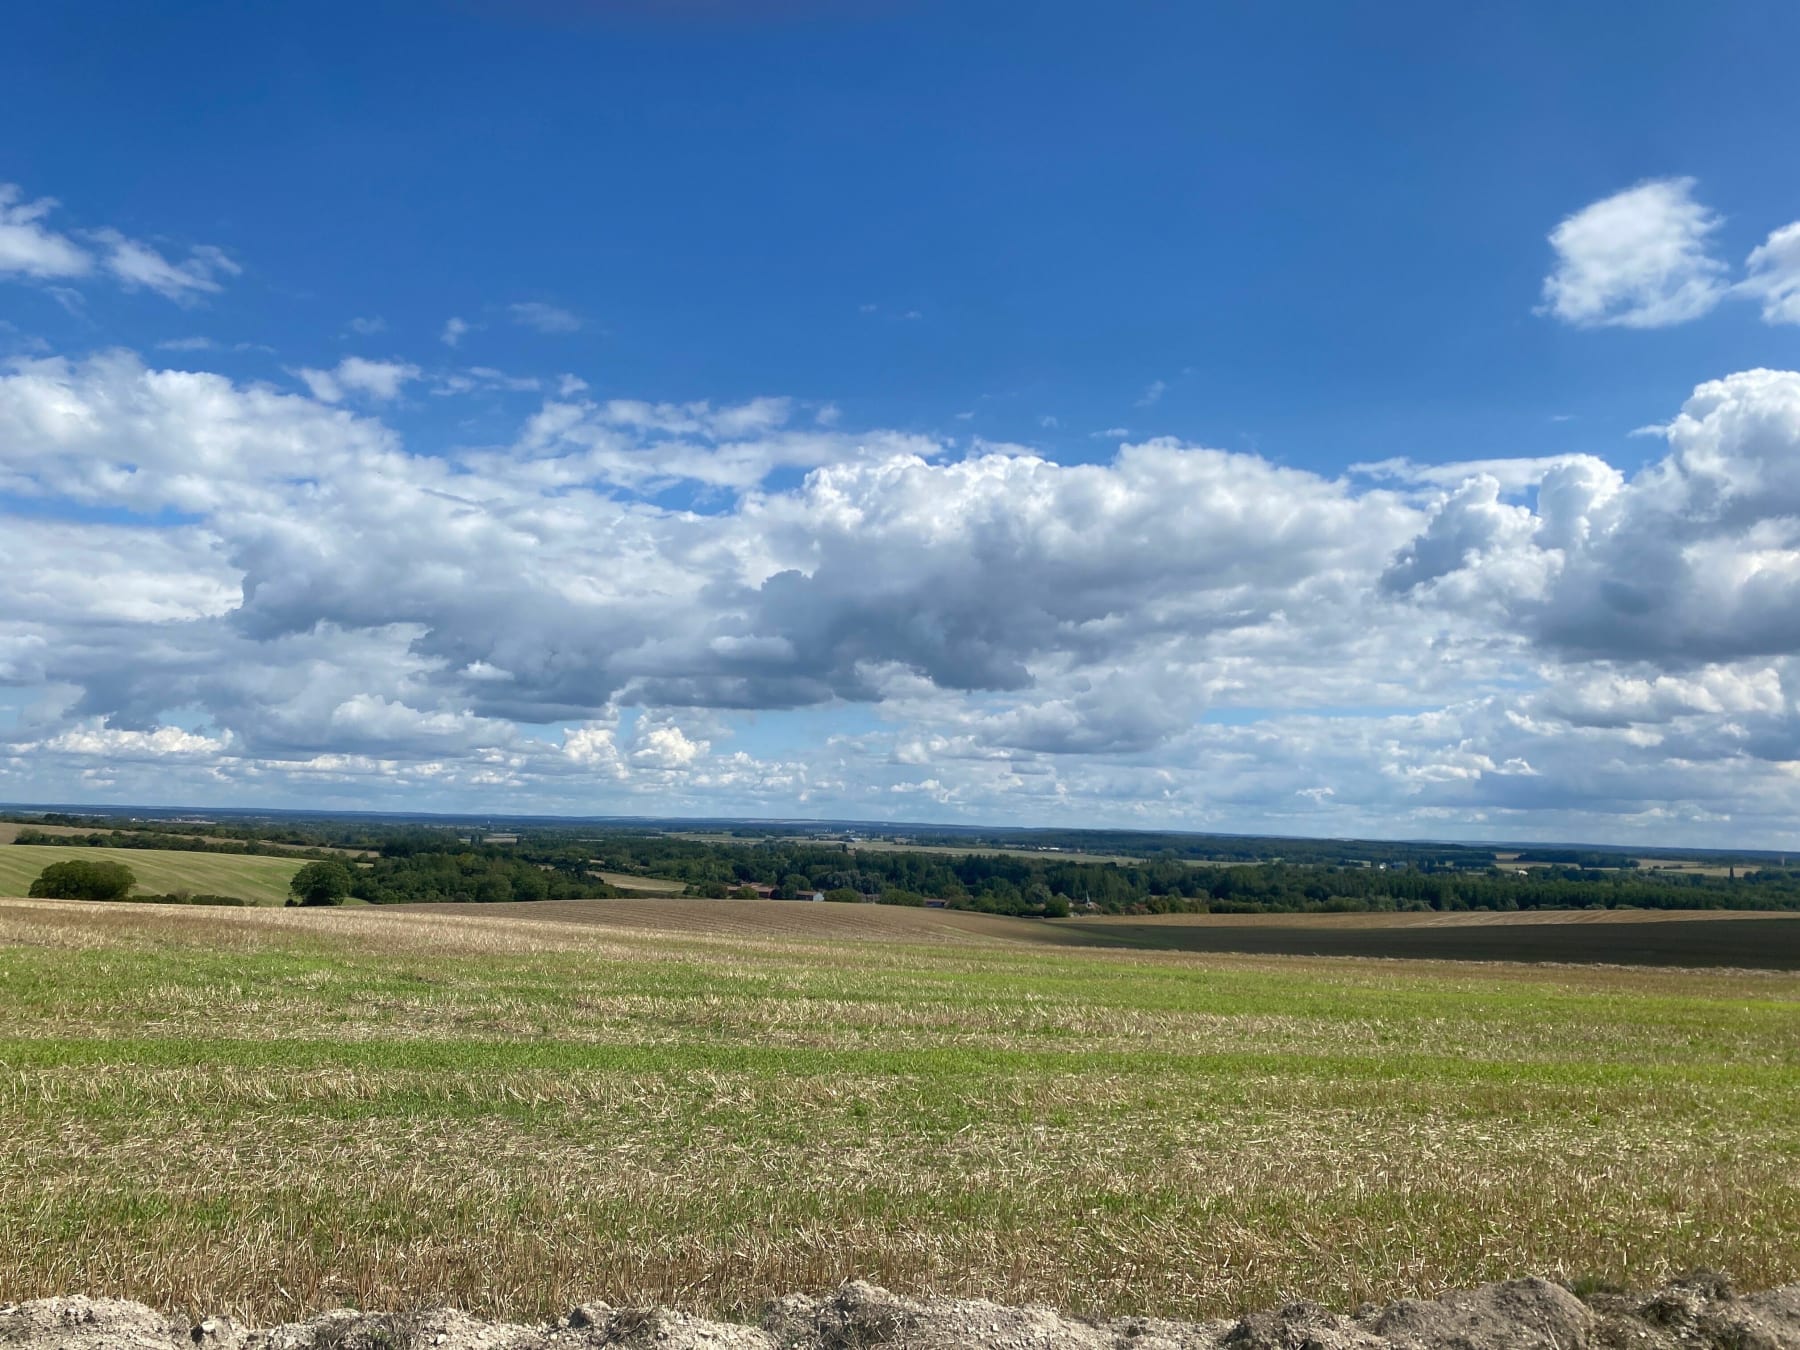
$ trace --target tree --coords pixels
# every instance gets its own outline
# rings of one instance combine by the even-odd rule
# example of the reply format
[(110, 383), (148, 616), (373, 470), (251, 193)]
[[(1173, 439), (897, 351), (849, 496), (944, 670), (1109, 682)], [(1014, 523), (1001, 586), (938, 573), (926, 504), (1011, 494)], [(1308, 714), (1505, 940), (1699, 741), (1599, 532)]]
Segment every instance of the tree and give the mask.
[(29, 888), (29, 897), (36, 898), (72, 899), (103, 901), (124, 899), (136, 884), (136, 878), (129, 868), (117, 862), (99, 862), (76, 859), (52, 864), (44, 868)]
[(351, 891), (353, 883), (352, 873), (343, 863), (333, 860), (308, 863), (298, 871), (290, 882), (291, 904), (317, 906), (341, 904)]
[(513, 900), (514, 891), (510, 878), (503, 873), (495, 872), (481, 878), (476, 885), (474, 898), (477, 902), (490, 903), (501, 903)]
[(830, 889), (824, 893), (824, 897), (827, 902), (842, 903), (859, 903), (863, 900), (860, 892), (847, 887)]

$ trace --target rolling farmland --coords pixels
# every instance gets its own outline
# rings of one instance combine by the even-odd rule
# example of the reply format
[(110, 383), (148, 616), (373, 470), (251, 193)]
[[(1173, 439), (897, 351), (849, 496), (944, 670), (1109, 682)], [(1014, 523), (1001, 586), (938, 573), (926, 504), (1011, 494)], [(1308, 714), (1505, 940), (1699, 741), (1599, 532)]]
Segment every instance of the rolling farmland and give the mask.
[(33, 880), (47, 865), (72, 859), (111, 861), (127, 865), (138, 879), (138, 892), (162, 894), (179, 890), (239, 897), (257, 904), (282, 905), (288, 897), (288, 882), (304, 862), (274, 857), (175, 850), (103, 849), (81, 846), (15, 845), (0, 847), (0, 895), (24, 896)]

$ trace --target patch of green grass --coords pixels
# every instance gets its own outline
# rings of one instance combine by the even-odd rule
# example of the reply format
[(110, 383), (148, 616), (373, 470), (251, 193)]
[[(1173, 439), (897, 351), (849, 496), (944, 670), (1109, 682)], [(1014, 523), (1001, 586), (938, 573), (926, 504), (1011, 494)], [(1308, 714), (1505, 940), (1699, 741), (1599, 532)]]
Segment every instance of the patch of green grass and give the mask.
[(1074, 1310), (1210, 1315), (1305, 1295), (1341, 1306), (1531, 1272), (1634, 1287), (1704, 1264), (1756, 1286), (1800, 1277), (1800, 981), (1784, 974), (1221, 957), (963, 942), (766, 938), (391, 910), (190, 912), (0, 903), (0, 1301), (77, 1288), (269, 1319), (342, 1302), (389, 1308), (446, 1300), (513, 1317), (541, 1317), (593, 1298), (752, 1313), (767, 1296), (860, 1275), (898, 1288), (1047, 1301)]
[(601, 871), (596, 874), (599, 879), (622, 890), (655, 895), (681, 895), (687, 888), (683, 882), (612, 871)]
[(0, 847), (0, 895), (24, 896), (39, 873), (52, 863), (74, 859), (114, 861), (129, 867), (138, 880), (137, 893), (165, 894), (177, 891), (235, 896), (259, 904), (281, 905), (287, 900), (289, 882), (304, 860), (177, 850), (107, 849), (79, 846), (13, 845)]

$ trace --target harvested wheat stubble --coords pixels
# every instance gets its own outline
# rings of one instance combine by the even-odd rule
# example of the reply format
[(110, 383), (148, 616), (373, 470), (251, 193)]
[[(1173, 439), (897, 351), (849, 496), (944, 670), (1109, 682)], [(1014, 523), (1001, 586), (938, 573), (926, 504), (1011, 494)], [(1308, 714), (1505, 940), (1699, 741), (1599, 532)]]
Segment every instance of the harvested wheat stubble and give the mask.
[(985, 1301), (901, 1298), (866, 1283), (852, 1281), (822, 1300), (798, 1294), (771, 1303), (758, 1326), (713, 1321), (666, 1309), (580, 1305), (548, 1327), (482, 1322), (452, 1308), (372, 1315), (344, 1309), (262, 1331), (225, 1319), (174, 1321), (141, 1304), (116, 1299), (54, 1298), (0, 1308), (0, 1344), (31, 1350), (165, 1350), (194, 1345), (225, 1350), (574, 1350), (580, 1347), (658, 1347), (662, 1350), (1062, 1350), (1554, 1350), (1780, 1350), (1800, 1346), (1800, 1284), (1737, 1298), (1722, 1277), (1701, 1272), (1647, 1297), (1613, 1295), (1581, 1300), (1564, 1287), (1539, 1278), (1522, 1279), (1340, 1315), (1306, 1302), (1244, 1317), (1196, 1323), (1144, 1318), (1074, 1319), (1043, 1307), (1010, 1307)]
[(1049, 1304), (1086, 1316), (1219, 1317), (1304, 1296), (1343, 1308), (1498, 1280), (1519, 1271), (1644, 1288), (1699, 1265), (1735, 1270), (1751, 1288), (1800, 1281), (1800, 976), (1770, 973), (1249, 958), (869, 936), (743, 936), (512, 918), (489, 912), (214, 910), (0, 900), (0, 1301), (89, 1290), (272, 1325), (330, 1307), (455, 1306), (483, 1316), (538, 1323), (585, 1299), (752, 1320), (772, 1293), (866, 1278), (901, 1292)]

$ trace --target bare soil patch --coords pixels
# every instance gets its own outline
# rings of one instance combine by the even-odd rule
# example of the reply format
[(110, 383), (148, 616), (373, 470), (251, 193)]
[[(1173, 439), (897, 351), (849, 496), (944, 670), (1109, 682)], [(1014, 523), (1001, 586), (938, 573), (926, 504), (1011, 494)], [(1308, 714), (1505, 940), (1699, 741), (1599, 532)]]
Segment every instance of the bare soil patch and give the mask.
[(1329, 914), (1325, 913), (1101, 915), (1065, 921), (1102, 930), (1110, 926), (1165, 927), (1269, 927), (1374, 929), (1428, 927), (1448, 928), (1533, 926), (1548, 924), (1631, 924), (1677, 922), (1712, 922), (1721, 920), (1796, 917), (1800, 914), (1782, 910), (1644, 909), (1626, 907), (1613, 909), (1486, 911), (1406, 911)]
[[(1800, 969), (1800, 915), (1691, 910), (1676, 922), (1673, 915), (1608, 911), (1612, 918), (1583, 921), (1558, 915), (1433, 916), (1430, 922), (1331, 922), (1331, 916), (1218, 916), (1232, 921), (1169, 923), (1150, 920), (1078, 921), (1089, 943), (1130, 948), (1215, 953), (1534, 963), (1561, 963), (1786, 970)], [(1055, 924), (1058, 931), (1073, 931), (1076, 921)]]
[(1720, 1277), (1698, 1274), (1647, 1297), (1612, 1295), (1585, 1302), (1559, 1284), (1531, 1277), (1341, 1314), (1304, 1301), (1236, 1319), (1196, 1322), (1129, 1317), (1100, 1321), (1065, 1317), (1050, 1308), (942, 1298), (910, 1299), (855, 1281), (822, 1298), (794, 1294), (771, 1303), (758, 1326), (713, 1321), (665, 1308), (617, 1308), (585, 1303), (547, 1326), (481, 1322), (453, 1308), (364, 1314), (346, 1308), (266, 1330), (242, 1326), (228, 1318), (169, 1318), (139, 1303), (103, 1298), (50, 1298), (0, 1308), (0, 1343), (26, 1350), (167, 1350), (198, 1345), (232, 1350), (574, 1350), (578, 1347), (659, 1347), (668, 1350), (1071, 1350), (1488, 1350), (1735, 1350), (1800, 1348), (1800, 1285), (1737, 1298)]

